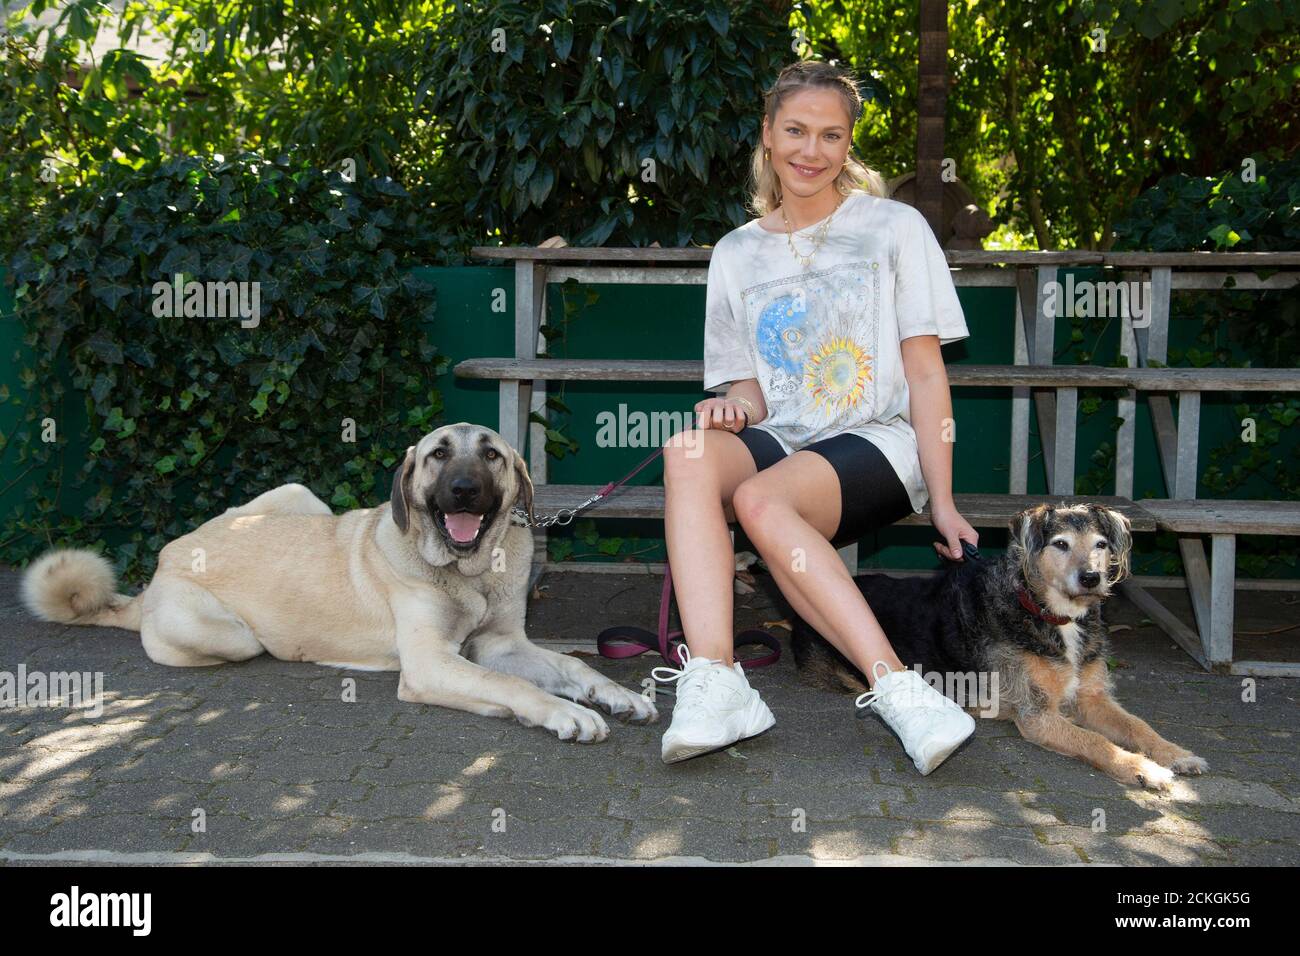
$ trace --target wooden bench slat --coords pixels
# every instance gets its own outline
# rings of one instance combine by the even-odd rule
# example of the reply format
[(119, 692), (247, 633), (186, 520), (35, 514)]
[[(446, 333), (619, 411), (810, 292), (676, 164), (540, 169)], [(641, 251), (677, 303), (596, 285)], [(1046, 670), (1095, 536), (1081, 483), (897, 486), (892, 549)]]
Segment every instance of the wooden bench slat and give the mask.
[(1222, 368), (1117, 368), (1094, 366), (1026, 366), (1002, 365), (984, 366), (955, 364), (946, 367), (951, 385), (984, 386), (1027, 385), (1034, 386), (1134, 388), (1143, 391), (1300, 391), (1300, 369)]
[[(1128, 499), (1112, 496), (1074, 496), (982, 494), (954, 494), (954, 503), (963, 517), (975, 527), (1006, 527), (1010, 519), (1024, 510), (1042, 503), (1061, 505), (1080, 503), (1095, 503), (1121, 511), (1128, 516), (1135, 531), (1156, 531), (1156, 520), (1137, 504)], [(662, 486), (625, 486), (613, 491), (610, 497), (581, 513), (577, 518), (663, 518), (664, 490)], [(600, 485), (544, 485), (535, 488), (534, 513), (548, 514), (576, 506), (600, 490)], [(929, 526), (929, 506), (922, 513), (907, 516), (897, 524)]]
[[(1218, 368), (1116, 368), (1087, 365), (1063, 366), (971, 365), (955, 364), (947, 366), (948, 379), (952, 386), (996, 387), (1099, 387), (1134, 388), (1144, 391), (1245, 391), (1300, 392), (1300, 369)], [(509, 357), (465, 359), (455, 365), (455, 375), (463, 378), (509, 380), (594, 381), (648, 381), (703, 382), (703, 360), (542, 359), (522, 360)]]
[(1280, 268), (1300, 266), (1300, 251), (1281, 251), (1227, 252), (1164, 252), (1136, 251), (1103, 253), (1103, 260), (1106, 265), (1124, 268), (1141, 267), (1211, 267), (1218, 268), (1229, 267), (1237, 269)]
[[(1099, 252), (1087, 250), (1037, 251), (945, 250), (946, 261), (952, 266), (992, 266), (1033, 267), (1045, 265), (1066, 266), (1108, 265), (1123, 268), (1160, 267), (1257, 269), (1300, 266), (1300, 251), (1238, 252)], [(470, 250), (474, 258), (506, 262), (523, 260), (538, 262), (676, 263), (693, 262), (707, 266), (713, 247), (574, 247), (542, 248), (527, 246), (475, 246)]]
[(1184, 533), (1222, 533), (1278, 535), (1300, 535), (1300, 503), (1280, 500), (1146, 499), (1136, 503), (1152, 515), (1163, 529)]
[(635, 263), (652, 264), (694, 262), (706, 267), (712, 255), (712, 247), (575, 247), (541, 248), (522, 246), (480, 246), (471, 248), (471, 255), (476, 258), (509, 262), (523, 260), (541, 263), (554, 262), (599, 262), (620, 264)]
[(703, 360), (652, 360), (552, 359), (520, 360), (508, 357), (465, 359), (455, 365), (454, 374), (461, 378), (520, 380), (537, 379), (553, 381), (662, 381), (703, 382)]

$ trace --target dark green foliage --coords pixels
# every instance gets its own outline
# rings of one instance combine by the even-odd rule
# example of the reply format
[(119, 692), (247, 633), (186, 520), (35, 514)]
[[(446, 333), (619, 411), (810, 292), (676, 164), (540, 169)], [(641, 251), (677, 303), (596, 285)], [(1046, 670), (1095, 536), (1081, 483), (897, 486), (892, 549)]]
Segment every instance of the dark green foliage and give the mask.
[(1249, 251), (1294, 250), (1300, 247), (1300, 155), (1280, 162), (1257, 158), (1245, 158), (1240, 168), (1232, 169), (1210, 178), (1179, 174), (1165, 177), (1135, 200), (1122, 220), (1116, 224), (1116, 250), (1187, 251)]
[(533, 243), (559, 233), (572, 245), (706, 245), (750, 217), (743, 206), (749, 154), (759, 137), (763, 91), (794, 58), (785, 14), (760, 1), (684, 3), (678, 0), (557, 0), (536, 4), (455, 4), (430, 43), (413, 106), (444, 132), (449, 168), (459, 170), (465, 213), (483, 218), (486, 229)]
[[(393, 466), (409, 443), (433, 426), (442, 406), (433, 378), (446, 367), (424, 333), (436, 307), (432, 289), (408, 269), (441, 243), (404, 189), (391, 180), (371, 177), (352, 184), (290, 156), (242, 155), (228, 161), (184, 157), (134, 170), (108, 163), (91, 187), (70, 191), (47, 206), (12, 261), (19, 314), (33, 358), (22, 371), (24, 418), (15, 435), (5, 436), (7, 472), (50, 466), (50, 478), (29, 490), (29, 507), (5, 522), (0, 560), (17, 561), (61, 540), (89, 545), (105, 528), (133, 528), (129, 542), (115, 550), (133, 577), (151, 571), (157, 548), (215, 514), (284, 482), (300, 481), (338, 509), (377, 504), (388, 492), (374, 480)], [(188, 279), (260, 283), (261, 315), (257, 327), (242, 328), (240, 318), (155, 317), (152, 286), (180, 272)], [(84, 401), (90, 451), (84, 460), (65, 457), (71, 412)], [(60, 494), (85, 484), (85, 513), (65, 516)], [(56, 443), (42, 443), (40, 423), (49, 416), (58, 427)], [(345, 418), (355, 421), (355, 443), (344, 440)]]
[[(1167, 176), (1137, 198), (1116, 228), (1116, 250), (1187, 251), (1263, 251), (1300, 249), (1300, 156), (1281, 161), (1253, 161), (1213, 177)], [(1177, 291), (1171, 297), (1171, 312), (1177, 320), (1199, 319), (1198, 345), (1168, 350), (1170, 366), (1300, 368), (1300, 289), (1285, 290), (1249, 291)], [(1300, 442), (1293, 426), (1300, 414), (1300, 398), (1288, 394), (1270, 402), (1269, 396), (1251, 392), (1231, 408), (1231, 427), (1241, 435), (1202, 453), (1201, 492), (1216, 497), (1300, 499)], [(1268, 576), (1280, 564), (1295, 568), (1300, 551), (1290, 539), (1253, 539), (1243, 538), (1238, 553), (1239, 569), (1251, 576)], [(1113, 473), (1113, 447), (1107, 444), (1094, 457), (1097, 467), (1078, 480), (1081, 493), (1103, 493), (1107, 474)], [(1162, 535), (1161, 546), (1174, 550), (1174, 537)], [(1171, 559), (1162, 570), (1178, 571), (1178, 563)], [(1087, 403), (1081, 394), (1081, 412), (1087, 413)]]

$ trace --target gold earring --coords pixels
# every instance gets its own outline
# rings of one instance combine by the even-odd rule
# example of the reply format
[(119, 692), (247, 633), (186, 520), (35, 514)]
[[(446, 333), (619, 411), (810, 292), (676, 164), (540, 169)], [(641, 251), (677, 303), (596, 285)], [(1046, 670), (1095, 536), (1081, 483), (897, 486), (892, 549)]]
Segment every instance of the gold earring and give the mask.
[(765, 148), (764, 153), (764, 158), (766, 161), (770, 161), (771, 152), (770, 148)]

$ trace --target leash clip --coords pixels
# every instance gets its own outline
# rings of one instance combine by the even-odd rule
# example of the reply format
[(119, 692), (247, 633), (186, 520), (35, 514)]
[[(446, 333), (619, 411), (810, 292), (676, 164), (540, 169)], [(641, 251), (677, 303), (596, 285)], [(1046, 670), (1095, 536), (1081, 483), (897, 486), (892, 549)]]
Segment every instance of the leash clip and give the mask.
[(572, 522), (578, 513), (599, 502), (609, 495), (612, 491), (621, 486), (663, 452), (663, 448), (658, 448), (627, 475), (618, 481), (610, 483), (573, 509), (563, 509), (552, 515), (544, 515), (531, 522), (526, 512), (516, 507), (511, 509), (512, 514), (521, 519), (524, 526), (545, 528), (557, 524), (564, 526)]
[(538, 517), (531, 525), (528, 521), (527, 513), (518, 508), (512, 508), (512, 513), (523, 519), (525, 525), (532, 527), (549, 527), (556, 524), (563, 526), (570, 524), (578, 513), (601, 500), (604, 496), (599, 493), (590, 497), (584, 502), (573, 509), (563, 509), (552, 515), (545, 515)]
[(558, 524), (562, 526), (567, 525), (572, 521), (579, 509), (562, 509), (554, 515), (546, 517), (538, 523), (541, 527), (547, 527)]
[(521, 520), (524, 526), (545, 528), (557, 524), (562, 526), (567, 525), (571, 522), (581, 508), (577, 509), (561, 509), (557, 514), (538, 516), (534, 522), (529, 522), (527, 513), (518, 508), (512, 508), (512, 514)]

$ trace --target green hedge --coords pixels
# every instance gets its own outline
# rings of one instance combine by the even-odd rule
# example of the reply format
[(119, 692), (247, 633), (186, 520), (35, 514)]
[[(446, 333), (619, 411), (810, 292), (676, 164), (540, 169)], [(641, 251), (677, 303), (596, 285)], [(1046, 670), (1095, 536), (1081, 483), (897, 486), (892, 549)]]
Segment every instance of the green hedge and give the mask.
[[(150, 165), (141, 171), (106, 164), (94, 188), (73, 189), (47, 207), (12, 261), (16, 308), (31, 362), (19, 368), (19, 393), (5, 396), (22, 411), (15, 432), (3, 437), (7, 474), (31, 473), (26, 506), (6, 517), (0, 535), (0, 561), (17, 562), (55, 542), (105, 546), (111, 529), (130, 529), (129, 540), (111, 542), (129, 579), (148, 575), (161, 545), (228, 505), (282, 482), (300, 481), (325, 494), (336, 508), (358, 507), (412, 439), (434, 426), (443, 402), (433, 380), (447, 365), (422, 331), (437, 307), (431, 288), (410, 268), (441, 243), (402, 186), (382, 177), (350, 182), (287, 156), (244, 154), (230, 160), (185, 158)], [(167, 315), (161, 286), (178, 277), (184, 282), (237, 282), (248, 306), (258, 293), (259, 319)], [(84, 413), (90, 447), (82, 459), (64, 455)], [(59, 499), (78, 488), (86, 499), (82, 516)]]

